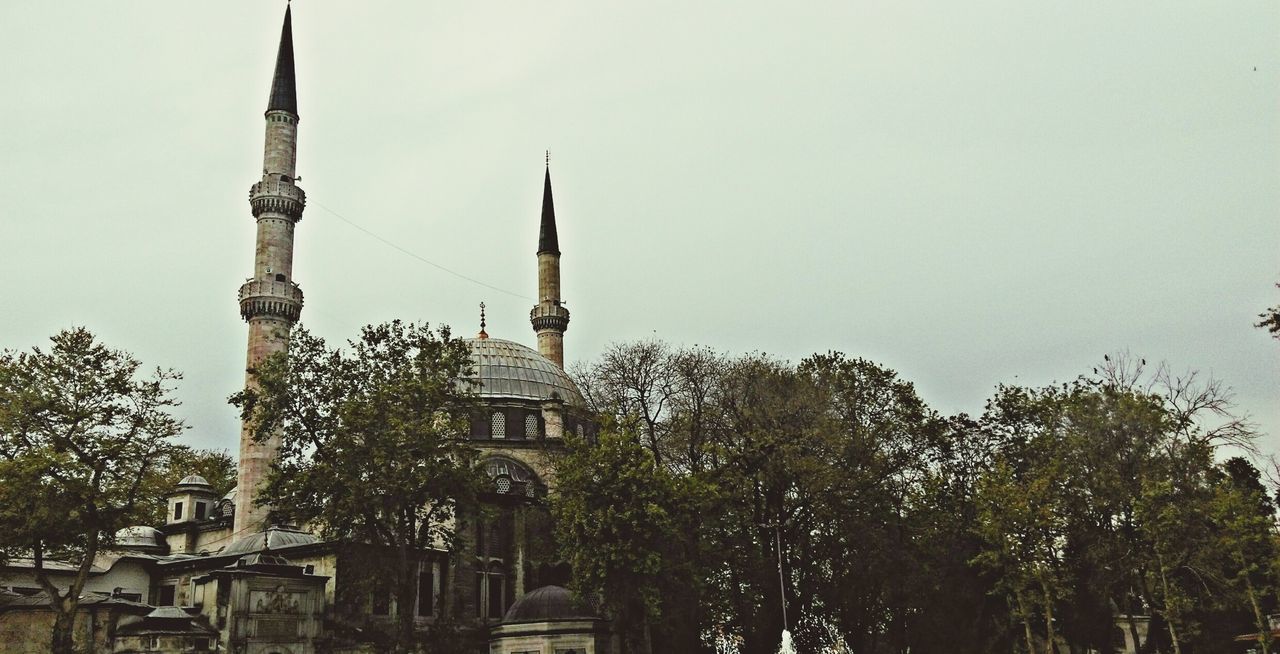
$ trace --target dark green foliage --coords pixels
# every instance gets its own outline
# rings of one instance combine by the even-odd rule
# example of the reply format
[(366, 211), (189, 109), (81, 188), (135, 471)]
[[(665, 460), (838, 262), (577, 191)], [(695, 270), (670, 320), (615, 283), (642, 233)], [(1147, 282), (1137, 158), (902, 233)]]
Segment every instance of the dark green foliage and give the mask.
[[(34, 557), (34, 580), (49, 594), (56, 617), (51, 650), (60, 654), (71, 654), (71, 624), (95, 555), (112, 545), (115, 532), (124, 527), (146, 523), (154, 498), (163, 494), (164, 471), (176, 449), (172, 441), (186, 426), (168, 413), (177, 403), (170, 397), (172, 383), (181, 377), (172, 371), (156, 370), (149, 376), (140, 375), (141, 364), (127, 353), (106, 347), (81, 327), (55, 334), (50, 349), (0, 353), (0, 557)], [(58, 588), (42, 567), (46, 558), (57, 558), (79, 569), (68, 588)]]
[[(272, 507), (279, 519), (315, 528), (325, 539), (383, 547), (384, 554), (369, 560), (370, 581), (393, 593), (400, 607), (411, 607), (416, 593), (416, 571), (422, 549), (453, 546), (453, 517), (473, 507), (486, 479), (477, 464), (477, 452), (467, 444), (468, 418), (475, 404), (470, 378), (470, 352), (465, 342), (452, 338), (446, 327), (434, 333), (427, 326), (395, 322), (363, 328), (359, 337), (344, 348), (329, 348), (323, 340), (298, 327), (292, 334), (288, 355), (271, 357), (254, 370), (253, 384), (230, 399), (252, 423), (255, 438), (281, 437), (280, 456), (262, 489), (259, 501)], [(414, 640), (412, 610), (400, 610), (394, 648), (407, 648)]]
[[(1129, 613), (1151, 614), (1144, 651), (1171, 653), (1232, 651), (1234, 635), (1251, 632), (1275, 605), (1274, 508), (1256, 470), (1241, 458), (1215, 464), (1214, 455), (1226, 446), (1250, 447), (1254, 436), (1247, 422), (1232, 415), (1227, 390), (1192, 373), (1179, 376), (1125, 356), (1107, 357), (1092, 376), (1046, 388), (999, 387), (980, 418), (941, 419), (891, 369), (838, 354), (817, 355), (795, 365), (758, 355), (736, 358), (649, 342), (613, 346), (599, 364), (579, 371), (579, 381), (594, 406), (621, 427), (601, 445), (609, 456), (581, 453), (562, 464), (577, 491), (593, 487), (604, 514), (566, 512), (564, 519), (660, 517), (626, 532), (655, 538), (610, 540), (604, 531), (577, 553), (575, 578), (580, 587), (642, 605), (652, 633), (686, 634), (652, 651), (695, 651), (720, 637), (745, 654), (773, 654), (783, 627), (783, 607), (799, 649), (880, 653), (1111, 652), (1118, 633), (1134, 634)], [(590, 561), (591, 548), (604, 548), (611, 560), (645, 563), (610, 571)], [(680, 507), (692, 507), (698, 518), (679, 530)], [(661, 502), (652, 495), (663, 488), (683, 490)], [(688, 637), (691, 618), (703, 642)], [(662, 590), (677, 579), (677, 592)]]
[[(694, 512), (692, 502), (699, 492), (689, 483), (656, 466), (652, 453), (639, 444), (635, 436), (605, 430), (595, 444), (569, 438), (568, 452), (557, 468), (558, 492), (553, 496), (552, 507), (561, 554), (573, 566), (573, 588), (587, 598), (599, 598), (619, 627), (628, 651), (651, 651), (653, 641), (669, 642), (669, 634), (654, 634), (661, 614), (678, 620), (680, 615), (665, 599), (687, 591), (695, 579), (675, 563), (681, 560), (680, 544)], [(670, 651), (660, 646), (657, 651)]]

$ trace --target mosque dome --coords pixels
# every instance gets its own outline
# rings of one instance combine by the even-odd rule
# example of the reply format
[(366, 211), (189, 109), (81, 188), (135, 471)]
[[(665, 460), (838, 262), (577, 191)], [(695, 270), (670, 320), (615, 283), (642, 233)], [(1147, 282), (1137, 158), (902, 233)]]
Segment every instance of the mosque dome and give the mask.
[(571, 591), (561, 586), (549, 585), (534, 590), (524, 595), (511, 606), (503, 618), (503, 623), (566, 621), (571, 620), (596, 620), (601, 619), (597, 611), (585, 602), (575, 597)]
[(486, 337), (467, 339), (467, 343), (471, 348), (475, 377), (480, 383), (477, 393), (482, 398), (507, 398), (540, 401), (557, 398), (572, 406), (584, 406), (585, 402), (572, 379), (557, 365), (531, 348), (511, 341)]
[(247, 554), (268, 550), (277, 550), (320, 542), (317, 537), (309, 533), (288, 527), (273, 526), (264, 531), (244, 537), (234, 542), (221, 552), (220, 555)]
[(162, 549), (166, 542), (164, 535), (159, 530), (149, 526), (131, 526), (118, 530), (115, 534), (116, 546), (121, 549)]

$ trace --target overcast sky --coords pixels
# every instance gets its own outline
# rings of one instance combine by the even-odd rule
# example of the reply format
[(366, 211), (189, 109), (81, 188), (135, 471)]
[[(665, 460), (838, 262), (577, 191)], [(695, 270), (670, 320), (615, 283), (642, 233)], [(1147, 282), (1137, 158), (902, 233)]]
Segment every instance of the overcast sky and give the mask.
[[(1268, 432), (1267, 448), (1280, 451), (1280, 345), (1251, 324), (1280, 299), (1280, 11), (1276, 0), (1213, 2), (956, 2), (351, 2), (300, 0), (293, 13), (301, 123), (298, 169), (310, 203), (297, 232), (294, 277), (307, 293), (302, 321), (327, 339), (351, 336), (363, 324), (398, 318), (448, 323), (466, 335), (477, 331), (477, 303), (487, 302), (490, 335), (535, 345), (530, 325), (544, 150), (550, 149), (570, 324), (565, 346), (568, 361), (592, 360), (609, 342), (657, 336), (677, 344), (704, 344), (733, 353), (758, 350), (793, 360), (833, 349), (891, 366), (943, 413), (978, 413), (997, 383), (1039, 384), (1073, 379), (1116, 350), (1212, 374), (1237, 389), (1239, 405)], [(193, 445), (236, 450), (239, 423), (224, 399), (242, 383), (246, 333), (235, 303), (238, 285), (251, 273), (255, 231), (246, 193), (261, 171), (263, 121), (284, 2), (15, 1), (0, 3), (0, 347), (28, 349), (63, 327), (82, 325), (146, 362), (185, 372), (179, 392)], [(499, 292), (440, 271), (354, 228), (338, 215), (428, 260), (512, 293)]]

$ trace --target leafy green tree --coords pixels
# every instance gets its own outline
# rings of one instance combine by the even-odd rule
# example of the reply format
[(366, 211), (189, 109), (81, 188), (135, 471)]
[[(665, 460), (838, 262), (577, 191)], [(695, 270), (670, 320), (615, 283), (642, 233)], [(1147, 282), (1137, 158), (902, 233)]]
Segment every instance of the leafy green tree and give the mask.
[[(910, 646), (910, 620), (922, 603), (912, 594), (911, 571), (919, 569), (922, 553), (911, 545), (918, 532), (923, 484), (944, 460), (948, 434), (945, 422), (918, 397), (912, 384), (899, 378), (894, 371), (867, 360), (849, 358), (839, 352), (810, 356), (796, 367), (821, 410), (817, 430), (805, 444), (815, 455), (810, 463), (818, 472), (812, 476), (819, 484), (802, 484), (807, 494), (796, 498), (802, 508), (795, 515), (806, 520), (792, 542), (798, 583), (813, 591), (797, 593), (798, 606), (802, 611), (827, 613), (856, 650), (869, 651), (885, 648), (900, 652)], [(796, 636), (802, 643), (816, 645), (802, 629)]]
[(288, 355), (271, 356), (253, 371), (253, 383), (230, 399), (251, 422), (255, 439), (262, 441), (278, 433), (281, 444), (278, 460), (260, 490), (259, 502), (272, 507), (278, 519), (311, 526), (325, 538), (345, 544), (370, 545), (391, 553), (383, 565), (370, 566), (385, 588), (393, 588), (399, 611), (394, 647), (403, 650), (415, 639), (412, 607), (416, 589), (415, 572), (420, 551), (433, 546), (453, 547), (455, 516), (474, 507), (485, 480), (474, 449), (467, 445), (468, 421), (474, 406), (469, 347), (443, 327), (434, 333), (427, 326), (395, 322), (363, 327), (358, 339), (347, 342), (347, 348), (330, 348), (323, 339), (300, 328), (292, 333)]
[(1260, 472), (1242, 457), (1233, 457), (1222, 464), (1214, 486), (1212, 513), (1216, 527), (1216, 541), (1212, 545), (1227, 556), (1225, 576), (1247, 605), (1262, 654), (1268, 654), (1272, 649), (1267, 610), (1275, 605), (1272, 599), (1275, 590), (1274, 567), (1277, 557), (1277, 546), (1274, 538), (1275, 508), (1260, 480)]
[(937, 465), (932, 466), (911, 497), (907, 546), (911, 563), (899, 577), (910, 602), (907, 646), (911, 652), (981, 654), (989, 652), (1010, 652), (1023, 637), (1019, 627), (1010, 626), (1005, 598), (997, 590), (999, 577), (994, 570), (972, 562), (983, 553), (984, 543), (979, 533), (978, 486), (992, 465), (993, 445), (990, 435), (968, 416), (961, 415), (949, 420)]
[(1054, 386), (1036, 390), (1001, 386), (983, 416), (983, 429), (990, 433), (996, 449), (991, 467), (982, 475), (977, 488), (978, 519), (977, 528), (985, 546), (974, 562), (993, 572), (998, 580), (997, 588), (1006, 595), (1016, 623), (1020, 624), (1028, 653), (1041, 649), (1046, 652), (1055, 651), (1062, 619), (1060, 610), (1066, 591), (1063, 575), (1066, 552), (1068, 491), (1066, 415), (1071, 396), (1069, 389)]
[(605, 609), (613, 617), (623, 638), (625, 652), (655, 652), (654, 631), (664, 610), (664, 598), (692, 590), (697, 580), (673, 563), (681, 559), (675, 549), (681, 541), (683, 528), (695, 514), (697, 491), (688, 480), (678, 478), (657, 464), (652, 452), (633, 435), (605, 429), (595, 444), (571, 437), (567, 439), (568, 452), (557, 464), (557, 490), (550, 499), (562, 556), (572, 565), (574, 589), (585, 598), (600, 598)]
[(1068, 386), (1063, 396), (1061, 457), (1071, 473), (1065, 488), (1066, 500), (1062, 508), (1067, 522), (1064, 563), (1069, 586), (1069, 602), (1062, 612), (1064, 634), (1070, 642), (1102, 650), (1111, 646), (1111, 627), (1120, 618), (1134, 643), (1141, 636), (1133, 617), (1140, 605), (1141, 576), (1148, 562), (1149, 545), (1139, 531), (1134, 506), (1142, 492), (1144, 480), (1165, 474), (1166, 444), (1174, 423), (1160, 398), (1116, 385), (1079, 382)]
[[(48, 595), (55, 617), (50, 649), (57, 654), (71, 654), (73, 627), (81, 593), (97, 553), (113, 544), (115, 531), (144, 521), (150, 508), (149, 499), (162, 492), (163, 471), (175, 448), (172, 441), (186, 426), (168, 412), (177, 404), (170, 394), (179, 374), (159, 368), (147, 377), (140, 373), (141, 364), (126, 352), (108, 348), (82, 327), (56, 333), (48, 350), (0, 352), (0, 556), (32, 556), (35, 580)], [(68, 562), (76, 569), (68, 588), (61, 588), (51, 579), (45, 564), (51, 557)]]
[[(718, 465), (709, 474), (720, 498), (705, 532), (718, 556), (710, 567), (710, 595), (719, 599), (721, 616), (728, 621), (727, 630), (741, 636), (743, 654), (775, 652), (782, 632), (784, 608), (792, 626), (800, 622), (799, 617), (816, 609), (813, 580), (827, 559), (817, 557), (811, 536), (824, 522), (816, 498), (836, 485), (841, 471), (831, 463), (836, 460), (836, 430), (830, 428), (831, 415), (811, 376), (799, 374), (793, 366), (764, 356), (748, 356), (733, 362), (722, 383), (722, 422), (713, 439)], [(798, 647), (807, 647), (801, 638)]]

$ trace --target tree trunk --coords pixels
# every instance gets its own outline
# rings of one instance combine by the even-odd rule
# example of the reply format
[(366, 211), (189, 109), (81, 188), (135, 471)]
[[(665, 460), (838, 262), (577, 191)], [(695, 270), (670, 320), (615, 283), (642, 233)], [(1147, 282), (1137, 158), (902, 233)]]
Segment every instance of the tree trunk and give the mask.
[(1058, 654), (1054, 621), (1053, 605), (1054, 599), (1048, 583), (1041, 577), (1040, 581), (1044, 599), (1044, 616), (1046, 620), (1046, 636), (1047, 640), (1045, 648), (1046, 654)]
[(43, 569), (44, 556), (43, 543), (38, 543), (33, 550), (36, 580), (51, 598), (51, 607), (55, 612), (55, 620), (51, 640), (51, 650), (53, 654), (74, 654), (74, 625), (81, 592), (90, 572), (93, 560), (96, 556), (98, 544), (98, 533), (92, 532), (88, 536), (87, 546), (77, 570), (77, 575), (73, 580), (65, 594), (60, 594)]
[(58, 605), (51, 642), (52, 646), (51, 650), (53, 654), (74, 654), (74, 645), (73, 641), (75, 612), (76, 608), (69, 598), (64, 598)]
[(1174, 654), (1181, 654), (1180, 646), (1173, 619), (1169, 612), (1170, 594), (1166, 572), (1166, 568), (1161, 557), (1157, 555), (1162, 591), (1164, 595), (1164, 615), (1166, 624), (1171, 640), (1171, 644)]
[(1241, 565), (1247, 593), (1259, 632), (1258, 639), (1262, 654), (1270, 654), (1271, 631), (1267, 620), (1261, 611), (1254, 588), (1247, 569), (1243, 552), (1237, 550), (1237, 557)]
[[(1127, 623), (1134, 648), (1134, 652), (1140, 652), (1142, 645), (1132, 611), (1133, 606), (1133, 602), (1129, 601), (1125, 614)], [(1130, 600), (1134, 599), (1131, 591), (1128, 595)]]
[(1015, 597), (1018, 605), (1018, 609), (1023, 625), (1028, 654), (1033, 654), (1036, 650), (1032, 630), (1029, 621), (1029, 615), (1022, 590), (1015, 591)]
[(395, 647), (397, 652), (408, 652), (413, 641), (414, 631), (414, 605), (413, 598), (416, 587), (416, 575), (411, 573), (408, 552), (408, 545), (402, 543), (397, 548), (397, 575), (395, 587), (396, 591), (396, 632)]
[[(1149, 611), (1154, 614), (1157, 604), (1155, 601), (1154, 595), (1148, 582), (1148, 574), (1144, 566), (1138, 570), (1138, 577), (1142, 598)], [(1154, 630), (1156, 623), (1152, 614), (1149, 624), (1147, 639), (1148, 648), (1158, 653), (1163, 652), (1159, 645), (1159, 641), (1155, 636)], [(1164, 619), (1163, 613), (1160, 618)]]

